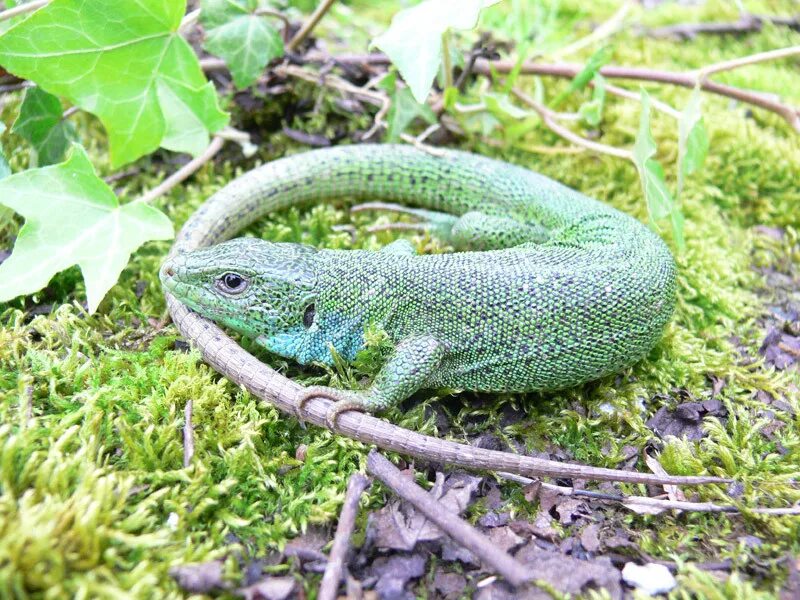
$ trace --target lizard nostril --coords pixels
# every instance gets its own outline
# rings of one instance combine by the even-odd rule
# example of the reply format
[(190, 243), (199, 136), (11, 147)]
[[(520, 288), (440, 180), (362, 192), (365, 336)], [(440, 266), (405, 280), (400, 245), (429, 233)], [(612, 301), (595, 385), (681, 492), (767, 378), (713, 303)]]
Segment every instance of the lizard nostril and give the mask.
[(165, 275), (168, 277), (173, 277), (175, 274), (175, 272), (173, 268), (171, 267), (167, 267), (165, 270)]

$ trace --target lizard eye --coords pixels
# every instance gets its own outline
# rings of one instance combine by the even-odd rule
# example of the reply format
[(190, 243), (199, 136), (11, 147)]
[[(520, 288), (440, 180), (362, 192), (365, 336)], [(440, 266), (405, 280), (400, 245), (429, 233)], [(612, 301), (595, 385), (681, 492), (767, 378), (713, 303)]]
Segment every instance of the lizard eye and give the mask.
[(220, 276), (216, 281), (216, 287), (221, 291), (228, 294), (239, 294), (245, 291), (249, 284), (247, 279), (236, 273), (228, 272)]
[(315, 304), (312, 303), (307, 306), (304, 313), (303, 318), (303, 323), (306, 328), (310, 328), (313, 323), (315, 316)]

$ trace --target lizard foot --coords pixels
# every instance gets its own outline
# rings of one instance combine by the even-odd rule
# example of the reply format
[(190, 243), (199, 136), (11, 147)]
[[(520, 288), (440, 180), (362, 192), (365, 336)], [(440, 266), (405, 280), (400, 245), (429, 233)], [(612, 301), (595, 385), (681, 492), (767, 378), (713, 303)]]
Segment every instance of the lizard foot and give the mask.
[(442, 236), (446, 239), (450, 231), (457, 220), (457, 217), (446, 213), (424, 209), (409, 207), (398, 204), (382, 202), (367, 202), (350, 207), (351, 213), (370, 211), (380, 211), (394, 213), (413, 217), (417, 221), (412, 223), (402, 222), (396, 222), (368, 227), (367, 231), (371, 233), (382, 231), (396, 230), (428, 232)]
[(326, 424), (332, 431), (335, 427), (336, 421), (341, 413), (353, 410), (364, 412), (369, 412), (368, 404), (363, 395), (358, 392), (337, 389), (324, 386), (309, 386), (302, 392), (297, 400), (296, 413), (298, 419), (302, 422), (304, 421), (305, 404), (310, 400), (314, 398), (321, 398), (333, 401), (334, 403), (328, 410), (326, 414)]

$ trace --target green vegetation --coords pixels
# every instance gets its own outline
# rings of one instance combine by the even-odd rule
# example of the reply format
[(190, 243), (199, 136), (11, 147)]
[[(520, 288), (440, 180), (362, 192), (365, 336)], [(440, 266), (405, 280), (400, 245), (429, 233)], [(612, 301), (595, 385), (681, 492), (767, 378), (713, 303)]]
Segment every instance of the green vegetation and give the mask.
[[(172, 565), (222, 558), (231, 581), (241, 576), (239, 558), (262, 557), (313, 525), (331, 526), (336, 520), (349, 474), (364, 467), (365, 446), (316, 428), (302, 429), (294, 417), (284, 415), (227, 382), (180, 345), (174, 327), (168, 324), (156, 271), (170, 244), (160, 240), (141, 247), (93, 316), (79, 305), (87, 291), (76, 267), (55, 276), (42, 292), (4, 304), (0, 334), (0, 597), (184, 597), (167, 572)], [(646, 361), (617, 376), (565, 392), (524, 397), (465, 394), (438, 404), (439, 396), (421, 392), (414, 407), (386, 415), (394, 423), (436, 434), (432, 407), (443, 406), (455, 440), (487, 431), (536, 451), (559, 446), (577, 461), (616, 467), (627, 445), (641, 450), (657, 438), (644, 422), (660, 407), (712, 396), (712, 377), (725, 380), (718, 396), (729, 410), (726, 422), (711, 421), (702, 442), (668, 441), (659, 457), (665, 470), (677, 474), (709, 473), (738, 479), (744, 487), (732, 501), (721, 487), (697, 489), (698, 499), (742, 505), (744, 516), (696, 514), (644, 516), (609, 506), (606, 516), (629, 531), (647, 554), (682, 563), (676, 597), (760, 598), (776, 594), (787, 575), (783, 557), (800, 555), (800, 518), (747, 514), (746, 507), (790, 505), (800, 500), (800, 378), (800, 370), (774, 371), (757, 353), (765, 333), (757, 323), (773, 295), (753, 266), (785, 269), (798, 262), (800, 148), (797, 136), (777, 115), (732, 105), (728, 99), (704, 95), (702, 108), (710, 145), (704, 166), (685, 179), (680, 197), (685, 250), (677, 256), (681, 271), (678, 311), (664, 338)], [(339, 94), (305, 83), (292, 83), (291, 93), (268, 97), (261, 112), (244, 111), (231, 102), (232, 124), (262, 134), (257, 155), (245, 160), (236, 148), (152, 204), (179, 226), (208, 196), (238, 174), (262, 162), (305, 149), (279, 131), (284, 109), (300, 100), (317, 101), (316, 112), (297, 115), (287, 126), (316, 134), (351, 133), (369, 128), (370, 116), (349, 117), (336, 104)], [(589, 152), (536, 153), (539, 147), (561, 147), (562, 142), (538, 121), (513, 135), (488, 113), (456, 145), (527, 166), (646, 220), (647, 208), (635, 167), (630, 162)], [(761, 32), (741, 37), (700, 36), (688, 42), (654, 40), (626, 30), (612, 38), (609, 63), (678, 70), (800, 43), (800, 33), (766, 24)], [(333, 229), (352, 220), (341, 207), (324, 206), (279, 214), (252, 232), (271, 239), (342, 248), (375, 248), (392, 240), (391, 234), (368, 235), (366, 217), (353, 217), (358, 236)], [(537, 2), (525, 19), (540, 19), (540, 47), (580, 36), (614, 11), (616, 3), (566, 0), (549, 12)], [(355, 33), (342, 34), (356, 49), (385, 28), (395, 7), (361, 0), (332, 10), (316, 32), (322, 37), (353, 20)], [(716, 80), (751, 89), (779, 92), (789, 103), (800, 105), (800, 84), (796, 63), (781, 61), (720, 74)], [(327, 371), (260, 354), (272, 365), (304, 384), (352, 384), (375, 372), (382, 346), (378, 335), (356, 365)], [(640, 126), (640, 103), (606, 96), (599, 133), (604, 144), (630, 147)], [(638, 17), (646, 27), (699, 20), (736, 20), (735, 6), (714, 0), (694, 8), (667, 3)], [(173, 167), (158, 152), (135, 163), (137, 173), (116, 183), (118, 194), (132, 198), (156, 185)], [(112, 175), (106, 133), (90, 115), (75, 116), (76, 129), (99, 176)], [(668, 181), (677, 181), (678, 134), (676, 120), (654, 111), (650, 122)], [(481, 17), (481, 25), (499, 38), (514, 35), (519, 22), (510, 3)], [(14, 173), (31, 164), (22, 131), (5, 133), (3, 146)], [(191, 465), (184, 469), (181, 431), (188, 399), (194, 404), (195, 454)], [(692, 90), (645, 84), (648, 94), (681, 109), (690, 102)], [(687, 563), (731, 559), (734, 575), (723, 585)], [(516, 84), (554, 98), (569, 81), (521, 76)], [(791, 14), (792, 2), (746, 1), (753, 14)], [(758, 390), (785, 400), (794, 410), (767, 417)], [(518, 514), (534, 513), (512, 482), (501, 487)], [(8, 96), (0, 120), (10, 126), (22, 104), (22, 92)], [(3, 248), (9, 248), (21, 222), (2, 212)], [(589, 88), (564, 101), (559, 110), (575, 110), (594, 93)], [(756, 225), (786, 228), (780, 241), (758, 232)], [(435, 239), (412, 237), (423, 251), (442, 251)], [(502, 416), (510, 407), (525, 412), (524, 419), (505, 425)], [(375, 486), (368, 501), (374, 508), (385, 502), (385, 492)], [(772, 420), (782, 423), (768, 436), (760, 429)], [(740, 539), (757, 535), (764, 543), (752, 547)], [(306, 591), (313, 594), (319, 580), (305, 580)], [(576, 60), (587, 60), (597, 48), (586, 48)], [(671, 230), (661, 232), (676, 247)]]

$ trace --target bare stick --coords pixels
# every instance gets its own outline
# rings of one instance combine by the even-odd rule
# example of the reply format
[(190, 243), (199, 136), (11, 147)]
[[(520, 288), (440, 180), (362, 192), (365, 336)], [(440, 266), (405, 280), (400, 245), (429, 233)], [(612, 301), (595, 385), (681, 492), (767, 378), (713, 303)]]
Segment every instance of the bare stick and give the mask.
[(38, 0), (19, 5), (4, 11), (0, 12), (0, 22), (7, 20), (20, 15), (35, 11), (47, 5), (50, 0)]
[[(709, 80), (699, 82), (701, 89), (706, 92), (737, 100), (777, 114), (787, 121), (795, 131), (800, 132), (800, 113), (798, 109), (777, 100), (771, 95), (726, 85)], [(648, 81), (693, 89), (697, 83), (697, 74), (692, 72), (676, 72), (634, 67), (607, 65), (600, 69), (600, 74), (607, 78)], [(522, 74), (572, 78), (582, 70), (583, 65), (574, 63), (542, 63), (527, 61), (521, 67)], [(510, 73), (515, 66), (515, 61), (511, 60), (490, 61), (485, 59), (477, 59), (472, 71), (488, 77), (492, 76), (492, 70), (498, 73)], [(365, 55), (340, 55), (336, 57), (337, 62), (345, 64), (359, 64), (384, 65), (389, 63), (388, 57), (379, 53)], [(310, 53), (307, 59), (315, 61), (322, 60), (323, 56), (319, 53), (315, 55)]]
[(549, 54), (552, 58), (557, 59), (576, 52), (601, 40), (611, 36), (621, 29), (625, 19), (635, 4), (630, 0), (624, 0), (619, 9), (606, 21), (593, 30), (590, 34), (568, 45)]
[(369, 138), (381, 127), (385, 125), (384, 119), (391, 106), (391, 102), (388, 96), (381, 91), (375, 91), (356, 86), (336, 75), (315, 73), (293, 65), (283, 65), (275, 69), (275, 73), (281, 76), (290, 76), (351, 94), (363, 100), (380, 107), (374, 118), (374, 122), (371, 128), (364, 134), (364, 138)]
[(783, 17), (747, 14), (742, 14), (738, 21), (728, 22), (683, 23), (645, 30), (645, 34), (651, 37), (659, 39), (667, 38), (692, 39), (701, 34), (724, 35), (728, 34), (739, 35), (754, 32), (761, 32), (764, 22), (769, 22), (777, 26), (788, 27), (795, 30), (800, 30), (800, 19), (791, 17)]
[(344, 571), (344, 564), (355, 523), (361, 496), (370, 484), (370, 480), (360, 473), (353, 473), (349, 480), (343, 506), (340, 515), (332, 546), (318, 593), (318, 600), (334, 600)]
[(165, 194), (190, 176), (217, 154), (226, 141), (220, 136), (215, 136), (203, 153), (189, 162), (163, 181), (163, 182), (140, 197), (132, 201), (132, 203), (148, 203), (157, 198)]
[(513, 585), (520, 586), (531, 579), (531, 571), (507, 553), (497, 547), (486, 537), (468, 523), (445, 508), (411, 480), (403, 476), (400, 472), (390, 461), (373, 449), (367, 457), (367, 470), (400, 497), (410, 503), (451, 538), (469, 550)]
[(192, 421), (193, 405), (192, 399), (189, 399), (186, 403), (184, 412), (185, 416), (185, 421), (183, 431), (183, 446), (184, 450), (183, 463), (184, 469), (190, 466), (194, 453), (194, 433)]
[(696, 71), (698, 81), (702, 81), (708, 78), (711, 74), (736, 69), (741, 67), (798, 55), (800, 55), (800, 46), (794, 46), (760, 53), (736, 59), (716, 63), (700, 69)]
[(286, 45), (286, 50), (290, 52), (294, 51), (308, 36), (320, 20), (329, 9), (335, 0), (322, 0), (310, 17), (302, 26), (298, 32), (294, 36)]
[[(641, 102), (641, 96), (633, 91), (622, 88), (606, 82), (605, 86), (605, 90), (611, 94), (624, 98), (638, 102)], [(652, 106), (657, 109), (675, 119), (680, 119), (681, 113), (667, 104), (651, 96), (650, 101)]]
[(283, 13), (269, 8), (263, 7), (257, 9), (253, 14), (257, 16), (268, 16), (276, 18), (282, 21), (283, 25), (286, 30), (292, 25), (289, 20)]
[(557, 122), (554, 113), (517, 88), (513, 88), (512, 93), (519, 99), (526, 104), (532, 107), (541, 117), (546, 126), (559, 136), (575, 144), (597, 152), (614, 156), (628, 160), (632, 160), (632, 156), (631, 152), (623, 149), (592, 141), (582, 137)]
[[(649, 508), (659, 510), (682, 510), (694, 512), (741, 514), (742, 510), (738, 507), (733, 505), (721, 505), (709, 502), (694, 502), (674, 500), (668, 500), (643, 496), (631, 496), (610, 494), (539, 482), (542, 488), (565, 496), (582, 497), (603, 501), (619, 503), (634, 511), (637, 507)], [(791, 507), (775, 508), (756, 507), (746, 510), (750, 513), (770, 515), (800, 515), (800, 504)], [(526, 485), (539, 481), (512, 473), (498, 471), (497, 475), (505, 479)]]
[(198, 8), (185, 15), (181, 21), (178, 28), (179, 33), (183, 34), (193, 27), (198, 20), (201, 12), (201, 8)]

